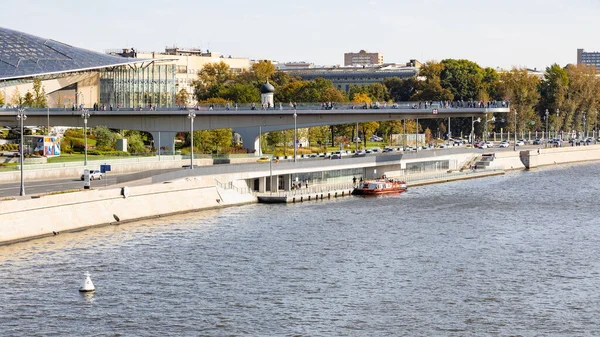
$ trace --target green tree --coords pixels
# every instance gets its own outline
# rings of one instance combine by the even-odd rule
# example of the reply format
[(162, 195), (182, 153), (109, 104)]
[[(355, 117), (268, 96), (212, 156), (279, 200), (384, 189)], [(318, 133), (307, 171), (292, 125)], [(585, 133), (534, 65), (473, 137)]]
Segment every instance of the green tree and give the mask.
[(454, 96), (450, 90), (442, 87), (440, 78), (435, 77), (430, 79), (426, 79), (425, 82), (421, 82), (417, 93), (412, 96), (411, 100), (423, 101), (422, 100), (428, 101), (431, 100), (433, 101), (446, 100), (452, 101), (454, 98)]
[(237, 83), (223, 88), (220, 94), (222, 97), (231, 102), (238, 103), (247, 103), (256, 102), (260, 101), (260, 93), (259, 89), (255, 86), (250, 84), (244, 84)]
[(313, 143), (313, 142), (317, 144), (322, 147), (326, 145), (328, 143), (329, 139), (329, 127), (327, 126), (319, 126), (315, 127), (312, 127), (308, 129), (308, 136), (309, 142)]
[(110, 129), (105, 126), (98, 126), (94, 128), (94, 132), (96, 139), (96, 148), (100, 150), (114, 150), (116, 145), (116, 138), (115, 134)]
[(479, 65), (471, 61), (463, 59), (459, 60), (450, 59), (446, 59), (441, 62), (443, 68), (440, 74), (441, 86), (444, 88), (449, 89), (452, 94), (454, 99), (461, 100), (479, 100), (482, 88), (483, 70)]
[(401, 79), (397, 77), (390, 78), (386, 78), (383, 83), (389, 91), (390, 99), (396, 102), (407, 101), (414, 95), (416, 94), (419, 86), (419, 83), (417, 79), (412, 77), (407, 79)]
[(223, 153), (231, 147), (232, 141), (232, 130), (228, 128), (224, 129), (216, 129), (211, 131), (211, 140), (214, 146), (214, 153), (219, 153), (219, 152)]
[(367, 87), (369, 95), (370, 95), (373, 100), (381, 102), (386, 101), (388, 100), (390, 96), (387, 88), (384, 84), (380, 83), (375, 83), (373, 84), (372, 84)]
[(5, 98), (2, 92), (0, 92), (0, 105), (4, 105), (5, 103)]
[(139, 131), (127, 130), (125, 133), (125, 138), (127, 139), (127, 143), (128, 151), (135, 154), (142, 154), (150, 152), (145, 146), (141, 135)]
[[(505, 99), (510, 101), (511, 113), (508, 114), (508, 127), (512, 132), (521, 131), (525, 131), (531, 120), (536, 120), (536, 114), (534, 108), (539, 103), (539, 96), (538, 87), (539, 81), (537, 77), (530, 75), (526, 69), (519, 69), (515, 68), (510, 71), (501, 74), (501, 88)], [(517, 130), (514, 130), (514, 126), (515, 110), (517, 113)]]

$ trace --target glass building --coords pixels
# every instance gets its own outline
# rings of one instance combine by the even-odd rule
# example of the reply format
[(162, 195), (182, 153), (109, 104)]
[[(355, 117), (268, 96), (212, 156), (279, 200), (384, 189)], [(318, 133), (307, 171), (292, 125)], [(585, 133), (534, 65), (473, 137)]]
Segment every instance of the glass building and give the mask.
[(151, 106), (156, 107), (166, 108), (175, 106), (176, 85), (175, 80), (176, 69), (175, 64), (162, 64), (154, 62), (147, 62), (139, 66), (118, 67), (103, 69), (100, 72), (100, 103), (114, 107), (133, 108), (141, 107), (146, 108)]

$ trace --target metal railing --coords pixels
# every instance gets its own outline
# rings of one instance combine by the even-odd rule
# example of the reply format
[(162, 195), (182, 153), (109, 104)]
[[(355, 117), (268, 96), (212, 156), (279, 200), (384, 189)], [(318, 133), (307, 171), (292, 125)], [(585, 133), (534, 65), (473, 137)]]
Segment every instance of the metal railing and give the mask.
[(234, 185), (233, 186), (233, 182), (223, 183), (219, 181), (216, 179), (214, 179), (216, 183), (216, 187), (217, 186), (225, 190), (232, 190), (240, 194), (248, 194), (255, 195), (255, 192), (249, 188), (245, 187), (245, 188), (238, 187)]
[[(188, 110), (207, 111), (271, 110), (310, 110), (365, 109), (484, 109), (509, 108), (509, 101), (503, 101), (405, 101), (392, 103), (382, 102), (378, 102), (367, 104), (356, 103), (318, 102), (307, 102), (303, 103), (289, 102), (277, 102), (272, 106), (262, 106), (256, 103), (225, 103), (201, 104), (193, 106), (169, 107), (157, 107), (153, 105), (149, 105), (144, 107), (128, 108), (117, 108), (106, 105), (106, 108), (95, 110), (91, 107), (83, 107), (91, 112), (130, 111), (159, 111), (163, 112)], [(70, 111), (79, 111), (79, 107), (75, 108), (66, 106), (61, 108), (26, 108), (27, 112), (41, 111), (45, 112)], [(16, 111), (17, 107), (0, 107), (0, 111)]]
[(354, 184), (351, 182), (347, 182), (345, 183), (323, 184), (318, 185), (310, 186), (310, 184), (308, 188), (304, 187), (297, 189), (287, 191), (267, 192), (257, 193), (255, 195), (280, 197), (299, 196), (318, 194), (331, 192), (336, 191), (343, 191), (347, 190), (349, 191), (354, 188)]

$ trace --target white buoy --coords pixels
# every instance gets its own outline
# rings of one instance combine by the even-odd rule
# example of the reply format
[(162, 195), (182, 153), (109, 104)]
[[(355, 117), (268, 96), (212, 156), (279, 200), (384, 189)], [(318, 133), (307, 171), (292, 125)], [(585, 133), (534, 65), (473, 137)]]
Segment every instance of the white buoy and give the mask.
[(95, 290), (95, 288), (91, 280), (89, 271), (84, 274), (85, 278), (81, 287), (79, 290), (81, 292), (94, 292)]

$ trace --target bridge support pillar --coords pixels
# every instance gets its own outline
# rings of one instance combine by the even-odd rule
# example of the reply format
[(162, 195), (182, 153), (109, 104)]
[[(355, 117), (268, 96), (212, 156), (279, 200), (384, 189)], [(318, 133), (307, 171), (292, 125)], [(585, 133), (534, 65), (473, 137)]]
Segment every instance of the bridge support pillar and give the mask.
[(160, 155), (175, 155), (174, 139), (176, 135), (176, 132), (164, 132), (154, 131), (149, 133), (153, 134), (154, 146), (160, 149)]
[(254, 153), (256, 156), (260, 156), (262, 154), (260, 150), (260, 131), (261, 131), (259, 127), (252, 127), (248, 128), (238, 128), (233, 131), (237, 132), (241, 136), (244, 148), (246, 148), (250, 153)]

